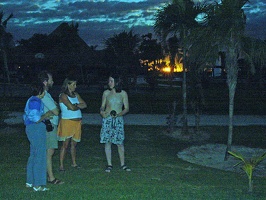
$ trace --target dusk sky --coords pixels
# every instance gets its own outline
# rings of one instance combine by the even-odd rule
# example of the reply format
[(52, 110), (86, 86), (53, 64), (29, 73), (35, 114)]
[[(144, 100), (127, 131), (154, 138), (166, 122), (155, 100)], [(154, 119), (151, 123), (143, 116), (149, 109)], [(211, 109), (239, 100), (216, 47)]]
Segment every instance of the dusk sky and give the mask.
[[(169, 0), (1, 0), (0, 5), (0, 11), (5, 11), (4, 20), (11, 12), (15, 15), (8, 23), (6, 31), (11, 33), (15, 40), (27, 39), (31, 37), (36, 33), (49, 34), (63, 22), (79, 22), (79, 36), (89, 45), (98, 45), (98, 49), (103, 48), (103, 41), (108, 38), (125, 30), (126, 31), (133, 29), (133, 33), (142, 35), (153, 31), (154, 15), (158, 9), (162, 8), (167, 3), (173, 1)], [(266, 39), (266, 0), (252, 0), (245, 6), (244, 10), (247, 16), (247, 33), (252, 36), (262, 39)], [(202, 0), (194, 0), (196, 2)]]

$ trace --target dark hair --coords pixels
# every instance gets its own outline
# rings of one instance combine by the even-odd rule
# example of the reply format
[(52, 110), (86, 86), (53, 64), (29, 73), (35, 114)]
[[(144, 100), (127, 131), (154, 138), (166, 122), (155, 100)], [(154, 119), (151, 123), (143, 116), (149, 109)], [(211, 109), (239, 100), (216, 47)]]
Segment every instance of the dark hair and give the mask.
[(32, 95), (35, 96), (42, 94), (44, 91), (43, 83), (38, 81), (34, 81), (31, 85)]
[(74, 77), (69, 77), (65, 78), (65, 79), (62, 86), (61, 91), (61, 92), (66, 94), (69, 95), (71, 94), (69, 94), (68, 85), (74, 82), (77, 82), (77, 79)]
[[(117, 74), (111, 74), (108, 76), (114, 79), (114, 85), (115, 83), (114, 88), (115, 88), (117, 93), (120, 93), (122, 90), (122, 81), (119, 75)], [(109, 90), (111, 89), (110, 87)]]
[(47, 81), (49, 80), (48, 74), (51, 75), (52, 75), (52, 74), (45, 70), (43, 71), (41, 71), (38, 75), (38, 80), (39, 78), (40, 82), (44, 83), (42, 82)]

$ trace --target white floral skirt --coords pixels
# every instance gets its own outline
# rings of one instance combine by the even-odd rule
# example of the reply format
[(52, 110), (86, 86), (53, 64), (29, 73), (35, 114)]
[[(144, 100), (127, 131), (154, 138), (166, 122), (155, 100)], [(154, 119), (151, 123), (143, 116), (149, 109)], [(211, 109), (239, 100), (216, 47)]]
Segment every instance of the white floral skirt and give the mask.
[(100, 143), (106, 143), (110, 142), (114, 144), (123, 144), (125, 138), (124, 133), (124, 121), (122, 116), (120, 117), (113, 118), (110, 116), (107, 117), (102, 119), (102, 126), (100, 134)]

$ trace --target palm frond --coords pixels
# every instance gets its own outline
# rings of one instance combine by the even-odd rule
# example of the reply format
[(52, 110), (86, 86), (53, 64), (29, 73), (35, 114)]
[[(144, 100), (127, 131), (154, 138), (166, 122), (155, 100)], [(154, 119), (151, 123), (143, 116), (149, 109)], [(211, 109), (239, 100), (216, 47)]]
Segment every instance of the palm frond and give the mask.
[(251, 161), (252, 165), (256, 166), (266, 158), (266, 152), (264, 153), (260, 156), (255, 157), (251, 158)]
[(227, 152), (236, 158), (241, 160), (245, 163), (247, 163), (247, 162), (243, 156), (242, 154), (235, 152), (229, 151)]

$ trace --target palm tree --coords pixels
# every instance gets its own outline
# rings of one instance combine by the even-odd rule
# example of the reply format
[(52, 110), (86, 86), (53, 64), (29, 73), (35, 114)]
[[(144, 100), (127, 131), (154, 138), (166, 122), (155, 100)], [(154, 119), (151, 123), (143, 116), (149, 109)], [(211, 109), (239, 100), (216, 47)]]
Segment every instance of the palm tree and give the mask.
[(229, 151), (228, 153), (235, 157), (236, 158), (242, 161), (238, 163), (234, 166), (242, 165), (241, 167), (245, 172), (248, 178), (248, 183), (249, 187), (248, 192), (253, 192), (253, 181), (252, 179), (253, 175), (253, 171), (255, 170), (259, 163), (261, 163), (266, 157), (266, 152), (259, 156), (253, 157), (249, 159), (245, 158), (244, 156), (237, 152), (233, 152)]
[(265, 43), (260, 42), (260, 46), (254, 39), (245, 38), (245, 32), (246, 18), (242, 8), (249, 0), (223, 0), (219, 3), (217, 3), (208, 5), (204, 11), (204, 17), (202, 23), (203, 26), (200, 27), (187, 38), (188, 41), (195, 41), (189, 48), (189, 57), (190, 61), (197, 62), (198, 65), (203, 66), (207, 63), (214, 63), (220, 51), (225, 57), (225, 67), (227, 75), (227, 83), (229, 90), (229, 118), (227, 147), (224, 160), (227, 160), (229, 155), (227, 151), (231, 151), (233, 131), (234, 98), (236, 89), (239, 68), (238, 61), (243, 58), (247, 59), (251, 67), (251, 72), (254, 73), (255, 71), (254, 63), (259, 63), (261, 67), (265, 65)]
[(171, 73), (172, 72), (174, 72), (174, 67), (176, 63), (175, 64), (176, 56), (181, 57), (179, 54), (179, 41), (176, 35), (173, 35), (175, 36), (169, 38), (167, 42), (167, 48), (169, 52), (170, 58)]
[(132, 69), (132, 73), (134, 74), (136, 70), (135, 69), (139, 64), (138, 51), (138, 47), (140, 40), (139, 35), (135, 34), (134, 35), (132, 29), (128, 32), (124, 31), (109, 38), (105, 40), (105, 50), (106, 54), (109, 58), (108, 63), (111, 68), (113, 68), (112, 71), (116, 71), (116, 73), (123, 74), (123, 83), (126, 84), (126, 88), (128, 85), (127, 77), (129, 73), (129, 69)]
[(169, 78), (171, 88), (173, 83), (172, 80), (174, 72), (174, 68), (176, 63), (176, 59), (177, 57), (180, 62), (178, 63), (180, 63), (183, 61), (179, 58), (182, 58), (182, 54), (180, 55), (179, 41), (175, 34), (174, 36), (169, 38), (167, 42), (167, 47), (165, 48), (169, 51), (168, 52), (170, 59), (170, 66), (171, 70)]
[(147, 33), (149, 34), (143, 35), (141, 36), (142, 40), (140, 45), (139, 48), (140, 54), (140, 58), (143, 60), (147, 60), (147, 63), (149, 63), (153, 62), (154, 65), (157, 65), (159, 60), (163, 58), (163, 54), (161, 45), (157, 40), (152, 38), (152, 34), (151, 33)]
[(259, 39), (251, 38), (247, 37), (246, 39), (245, 37), (243, 48), (244, 46), (245, 57), (247, 57), (247, 60), (251, 67), (250, 71), (254, 74), (256, 73), (258, 77), (259, 81), (259, 86), (262, 90), (264, 88), (264, 84), (263, 75), (266, 73), (264, 72), (263, 72), (266, 67), (266, 59), (265, 61), (266, 55), (266, 41), (261, 40)]
[(11, 34), (6, 32), (6, 28), (8, 20), (10, 20), (13, 16), (13, 14), (10, 14), (8, 18), (4, 20), (3, 19), (4, 13), (2, 12), (4, 11), (0, 12), (0, 51), (1, 51), (3, 55), (4, 67), (4, 73), (6, 74), (7, 82), (10, 83), (10, 79), (8, 67), (7, 63), (7, 59), (6, 50), (10, 47), (12, 39), (13, 38)]
[(183, 81), (182, 85), (183, 101), (183, 129), (182, 131), (185, 135), (188, 131), (187, 110), (187, 93), (186, 76), (186, 72), (188, 68), (188, 49), (192, 42), (185, 42), (187, 37), (189, 36), (193, 29), (196, 29), (200, 24), (196, 21), (196, 17), (202, 12), (202, 7), (194, 4), (193, 0), (173, 0), (171, 4), (168, 4), (156, 13), (156, 20), (154, 26), (155, 34), (159, 35), (164, 45), (169, 37), (176, 36), (180, 43), (180, 48), (182, 49), (183, 71)]
[(211, 7), (208, 11), (208, 25), (207, 34), (213, 43), (213, 46), (219, 51), (225, 52), (225, 67), (227, 75), (227, 83), (229, 90), (229, 125), (227, 147), (225, 154), (225, 160), (227, 160), (229, 155), (227, 151), (231, 151), (232, 140), (233, 132), (233, 123), (234, 103), (234, 99), (237, 83), (238, 72), (239, 70), (238, 61), (243, 55), (243, 40), (246, 22), (246, 18), (244, 12), (242, 8), (246, 4), (248, 0), (223, 0), (218, 5), (218, 3)]
[[(158, 69), (161, 65), (161, 61), (163, 57), (163, 50), (161, 45), (157, 40), (152, 38), (152, 35), (153, 34), (149, 33), (141, 36), (142, 40), (139, 47), (139, 56), (143, 63), (142, 65), (145, 67), (146, 81), (148, 82), (154, 97), (155, 93), (155, 88), (156, 88), (158, 84), (157, 79), (158, 73)], [(152, 70), (148, 71), (149, 63), (152, 63)]]

